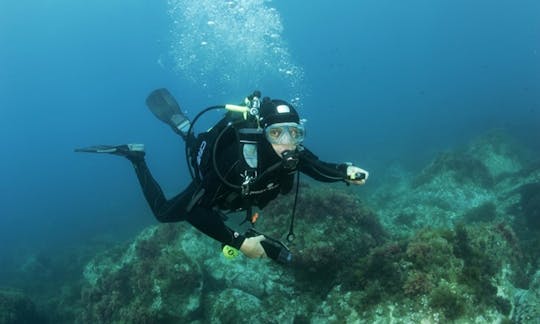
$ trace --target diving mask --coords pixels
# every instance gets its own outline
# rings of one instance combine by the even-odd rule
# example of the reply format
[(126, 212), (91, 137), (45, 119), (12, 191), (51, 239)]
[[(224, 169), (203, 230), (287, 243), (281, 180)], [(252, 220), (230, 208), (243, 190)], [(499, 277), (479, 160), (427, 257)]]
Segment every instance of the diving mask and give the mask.
[(305, 130), (303, 125), (292, 122), (286, 122), (280, 123), (272, 124), (266, 127), (265, 132), (266, 139), (272, 144), (291, 145), (296, 145), (301, 143), (304, 139)]

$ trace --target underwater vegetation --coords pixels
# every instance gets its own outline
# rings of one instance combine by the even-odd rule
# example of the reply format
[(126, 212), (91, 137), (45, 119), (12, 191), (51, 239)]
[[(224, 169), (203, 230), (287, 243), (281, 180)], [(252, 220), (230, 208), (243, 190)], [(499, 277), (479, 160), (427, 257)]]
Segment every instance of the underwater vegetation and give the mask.
[[(342, 189), (331, 188), (308, 182), (300, 189), (301, 193), (298, 202), (295, 229), (296, 238), (290, 247), (295, 257), (294, 271), (297, 285), (301, 286), (303, 291), (315, 288), (320, 293), (326, 293), (324, 289), (329, 289), (334, 285), (343, 265), (350, 262), (351, 258), (356, 258), (366, 255), (372, 248), (385, 242), (389, 237), (377, 218), (376, 214), (362, 203), (358, 198)], [(292, 199), (282, 199), (272, 203), (264, 210), (257, 226), (263, 232), (275, 237), (285, 240), (291, 216)]]
[(45, 321), (45, 318), (39, 314), (34, 303), (30, 298), (19, 291), (0, 289), (0, 323), (41, 323)]
[(467, 152), (446, 152), (440, 154), (437, 158), (414, 179), (412, 183), (413, 187), (417, 187), (432, 181), (435, 177), (446, 174), (451, 178), (451, 180), (473, 185), (477, 185), (486, 188), (490, 188), (493, 184), (493, 178), (488, 169), (480, 160), (476, 159)]
[[(63, 284), (65, 288), (56, 307), (41, 305), (57, 323), (231, 323), (386, 323), (390, 322), (421, 323), (473, 322), (534, 323), (540, 318), (540, 228), (539, 220), (540, 188), (540, 164), (533, 162), (500, 133), (491, 133), (458, 150), (442, 153), (419, 174), (403, 173), (398, 182), (387, 182), (369, 194), (356, 193), (348, 188), (302, 180), (294, 228), (296, 238), (289, 246), (295, 258), (289, 267), (267, 260), (253, 260), (240, 256), (232, 260), (222, 257), (220, 245), (183, 223), (150, 226), (130, 242), (119, 244), (80, 262), (82, 277)], [(284, 240), (289, 226), (293, 197), (288, 196), (271, 203), (261, 213), (255, 228), (272, 237)]]
[(441, 319), (451, 320), (465, 316), (472, 319), (475, 314), (481, 314), (493, 308), (503, 316), (509, 316), (511, 303), (506, 299), (497, 295), (496, 279), (503, 266), (502, 260), (514, 265), (518, 260), (512, 260), (513, 250), (496, 227), (472, 226), (459, 225), (452, 229), (434, 229), (426, 228), (407, 240), (389, 243), (375, 249), (367, 256), (358, 260), (352, 270), (350, 289), (362, 292), (362, 298), (358, 301), (365, 307), (383, 302), (414, 304), (416, 300), (422, 300), (432, 309), (440, 313)]
[(184, 251), (174, 248), (174, 243), (172, 239), (176, 233), (173, 227), (166, 225), (150, 228), (142, 233), (137, 239), (125, 249), (116, 249), (99, 256), (87, 265), (84, 272), (84, 276), (89, 284), (84, 286), (82, 292), (82, 301), (83, 309), (77, 321), (84, 323), (135, 322), (144, 323), (176, 323), (180, 320), (186, 320), (193, 319), (197, 309), (187, 303), (181, 307), (177, 307), (178, 301), (195, 301), (202, 289), (202, 274), (199, 265), (185, 255)]
[(524, 185), (519, 188), (520, 196), (520, 203), (521, 210), (526, 221), (527, 226), (534, 229), (540, 230), (540, 182), (533, 183), (529, 183)]
[(496, 218), (496, 206), (494, 202), (488, 201), (476, 207), (474, 207), (464, 213), (461, 220), (462, 222), (469, 223), (483, 222), (488, 223), (492, 221)]

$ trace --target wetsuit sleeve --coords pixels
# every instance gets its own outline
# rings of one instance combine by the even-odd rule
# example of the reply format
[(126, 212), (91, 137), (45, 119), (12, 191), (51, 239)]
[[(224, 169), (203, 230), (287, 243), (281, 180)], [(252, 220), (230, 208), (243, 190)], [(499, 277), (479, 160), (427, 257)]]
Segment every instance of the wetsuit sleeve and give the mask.
[(239, 250), (246, 237), (234, 231), (226, 226), (221, 217), (216, 211), (210, 208), (201, 206), (195, 206), (190, 212), (186, 220), (193, 226), (205, 234), (224, 244), (231, 246)]
[(320, 161), (318, 157), (306, 148), (304, 148), (300, 153), (299, 171), (319, 181), (324, 182), (330, 182), (345, 181), (347, 174), (347, 169), (348, 165), (344, 163), (340, 164), (331, 163)]

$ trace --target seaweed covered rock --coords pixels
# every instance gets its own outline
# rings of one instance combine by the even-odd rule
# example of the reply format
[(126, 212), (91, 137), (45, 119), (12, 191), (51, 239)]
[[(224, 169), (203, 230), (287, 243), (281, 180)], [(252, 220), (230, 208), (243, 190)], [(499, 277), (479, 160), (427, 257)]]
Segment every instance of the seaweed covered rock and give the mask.
[(525, 149), (520, 145), (510, 136), (502, 130), (493, 130), (479, 137), (470, 143), (467, 148), (468, 154), (481, 162), (489, 172), (492, 177), (496, 178), (502, 175), (514, 173), (520, 170), (526, 165), (525, 161), (529, 160), (529, 156)]
[(540, 230), (540, 182), (535, 182), (533, 183), (529, 183), (524, 185), (519, 188), (520, 195), (520, 199), (519, 203), (521, 212), (523, 216), (528, 227), (536, 230)]
[(0, 323), (6, 324), (25, 323), (31, 324), (36, 323), (43, 323), (46, 319), (37, 312), (35, 304), (26, 296), (22, 293), (18, 291), (2, 289), (0, 292)]
[(520, 171), (524, 167), (529, 156), (525, 150), (519, 145), (506, 133), (500, 130), (496, 130), (487, 133), (475, 139), (466, 146), (456, 150), (442, 153), (415, 178), (413, 185), (420, 185), (442, 174), (449, 173), (456, 181), (463, 182), (469, 182), (478, 186), (489, 188), (502, 176)]
[(528, 290), (519, 290), (515, 295), (515, 308), (512, 319), (517, 323), (537, 323), (540, 319), (540, 271), (537, 271)]
[(294, 294), (294, 279), (289, 270), (270, 260), (251, 260), (241, 256), (234, 260), (227, 259), (222, 255), (218, 244), (195, 230), (186, 223), (164, 224), (147, 228), (130, 244), (118, 247), (98, 256), (86, 266), (85, 273), (86, 284), (83, 288), (82, 303), (85, 307), (78, 319), (79, 322), (88, 323), (100, 322), (105, 323), (178, 323), (202, 320), (209, 322), (219, 322), (222, 318), (234, 318), (239, 322), (247, 322), (256, 315), (246, 313), (246, 308), (261, 304), (263, 309), (274, 309), (273, 315), (262, 313), (255, 318), (290, 318), (299, 307), (294, 307), (290, 302), (289, 296)]
[[(467, 157), (463, 157), (458, 153), (444, 153), (417, 176), (408, 179), (408, 183), (395, 188), (390, 183), (379, 187), (371, 199), (381, 217), (381, 221), (388, 230), (398, 235), (407, 235), (426, 226), (435, 227), (451, 227), (456, 220), (471, 209), (494, 201), (496, 197), (493, 190), (493, 180), (488, 171), (480, 161)], [(388, 192), (393, 192), (392, 199), (388, 199)]]
[(411, 238), (396, 242), (390, 242), (374, 249), (368, 255), (357, 260), (347, 280), (343, 280), (341, 286), (335, 286), (317, 312), (318, 316), (333, 314), (336, 323), (346, 321), (386, 322), (398, 318), (406, 322), (461, 320), (465, 322), (473, 322), (479, 318), (488, 322), (507, 319), (510, 314), (515, 289), (512, 282), (517, 274), (521, 251), (512, 241), (508, 241), (503, 232), (496, 226), (467, 226), (461, 225), (452, 230), (424, 229)]
[[(207, 308), (209, 312), (210, 317), (214, 319), (212, 322), (217, 324), (222, 323), (272, 323), (272, 315), (262, 311), (263, 307), (261, 300), (255, 296), (238, 289), (230, 288), (214, 294), (209, 294), (207, 300), (208, 304)], [(239, 318), (238, 316), (239, 312), (247, 315)]]
[(438, 181), (457, 182), (478, 186), (485, 188), (490, 188), (493, 184), (493, 178), (489, 170), (482, 161), (472, 156), (468, 152), (459, 151), (455, 152), (448, 152), (442, 153), (426, 168), (413, 180), (413, 187), (417, 187), (428, 183), (436, 178), (442, 178)]
[(132, 243), (126, 248), (118, 248), (102, 255), (88, 264), (84, 274), (88, 284), (83, 291), (83, 303), (86, 307), (78, 320), (85, 323), (98, 322), (102, 323), (119, 322), (148, 322), (175, 323), (189, 320), (197, 316), (202, 303), (202, 272), (199, 264), (190, 258), (188, 252), (179, 245), (175, 244), (174, 238), (183, 236), (176, 234), (171, 226), (148, 228)]
[[(305, 185), (300, 191), (294, 230), (296, 237), (290, 247), (294, 255), (295, 261), (294, 267), (298, 284), (307, 284), (307, 288), (312, 287), (317, 283), (317, 289), (324, 287), (330, 289), (343, 267), (348, 263), (350, 259), (366, 255), (370, 249), (383, 243), (388, 237), (387, 233), (379, 222), (375, 213), (368, 208), (354, 195), (347, 191), (317, 184), (313, 186)], [(282, 199), (271, 204), (263, 212), (259, 227), (264, 232), (276, 237), (281, 237), (287, 233), (292, 207), (292, 199)]]
[(461, 221), (468, 223), (485, 222), (489, 223), (496, 219), (496, 211), (497, 207), (492, 201), (488, 201), (476, 207), (474, 207), (466, 211), (462, 216)]
[[(510, 222), (521, 214), (517, 212), (522, 206), (530, 211), (535, 209), (535, 195), (527, 195), (522, 201), (520, 208), (515, 207), (520, 198), (520, 186), (540, 181), (540, 168), (534, 166), (530, 159), (531, 154), (517, 145), (504, 132), (491, 132), (473, 141), (467, 146), (440, 154), (418, 174), (402, 178), (398, 187), (390, 183), (380, 186), (371, 199), (386, 229), (398, 235), (407, 236), (425, 226), (450, 228), (456, 221), (475, 222), (496, 222), (503, 221)], [(526, 187), (526, 192), (533, 187)]]
[(270, 260), (251, 260), (239, 255), (239, 260), (229, 260), (216, 253), (214, 256), (204, 261), (205, 282), (208, 289), (216, 290), (220, 290), (232, 288), (241, 290), (249, 294), (262, 299), (275, 295), (293, 293), (294, 280), (290, 274), (290, 269), (274, 262)]

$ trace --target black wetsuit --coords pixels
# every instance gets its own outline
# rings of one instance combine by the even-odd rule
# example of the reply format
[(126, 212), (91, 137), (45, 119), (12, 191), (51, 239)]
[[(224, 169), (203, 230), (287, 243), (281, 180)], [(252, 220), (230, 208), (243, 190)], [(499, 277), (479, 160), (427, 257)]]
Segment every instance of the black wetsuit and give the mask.
[[(166, 199), (159, 185), (152, 176), (144, 159), (132, 160), (145, 197), (157, 220), (161, 222), (168, 222), (187, 221), (203, 233), (223, 243), (239, 249), (245, 237), (226, 226), (219, 211), (227, 211), (244, 210), (251, 206), (262, 208), (279, 195), (289, 193), (293, 187), (295, 170), (288, 170), (281, 166), (273, 168), (271, 172), (261, 172), (257, 180), (251, 187), (248, 195), (242, 196), (240, 189), (234, 189), (220, 181), (215, 171), (211, 170), (205, 174), (202, 183), (193, 182), (182, 192), (169, 200)], [(300, 146), (297, 170), (321, 182), (330, 182), (343, 181), (346, 177), (347, 165), (322, 162), (315, 155), (305, 148)], [(242, 170), (240, 166), (237, 145), (233, 144), (222, 150), (217, 158), (220, 172), (230, 183), (240, 183)], [(281, 160), (273, 150), (269, 143), (265, 143), (261, 149), (265, 152), (259, 160), (261, 171), (278, 165)]]

